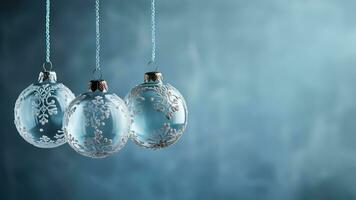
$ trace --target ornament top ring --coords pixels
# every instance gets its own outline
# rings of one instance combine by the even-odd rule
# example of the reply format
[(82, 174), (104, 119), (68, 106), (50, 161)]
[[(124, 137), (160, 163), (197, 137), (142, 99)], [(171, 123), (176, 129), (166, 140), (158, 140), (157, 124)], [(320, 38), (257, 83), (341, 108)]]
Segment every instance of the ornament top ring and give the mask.
[[(53, 65), (51, 61), (47, 61), (43, 63), (42, 67), (44, 72), (49, 71), (52, 71), (53, 67)], [(49, 70), (48, 70), (46, 66), (49, 65), (50, 69), (49, 67)]]

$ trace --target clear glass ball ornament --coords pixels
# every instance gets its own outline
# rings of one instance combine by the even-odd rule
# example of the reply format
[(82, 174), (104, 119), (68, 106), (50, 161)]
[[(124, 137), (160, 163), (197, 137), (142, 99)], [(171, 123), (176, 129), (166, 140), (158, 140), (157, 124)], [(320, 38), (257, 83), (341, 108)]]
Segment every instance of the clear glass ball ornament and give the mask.
[(65, 111), (69, 104), (75, 97), (71, 90), (69, 89), (61, 83), (57, 83), (56, 73), (52, 71), (44, 71), (40, 73), (38, 82), (31, 85), (21, 92), (17, 100), (14, 108), (15, 124), (16, 127), (21, 136), (29, 143), (40, 148), (52, 148), (60, 146), (66, 142), (63, 130), (62, 129), (63, 116)]
[(127, 141), (129, 136), (129, 132), (130, 120), (127, 108), (123, 100), (113, 93), (107, 93), (107, 85), (105, 81), (101, 80), (90, 81), (90, 91), (82, 94), (73, 100), (69, 106), (65, 114), (63, 128), (69, 145), (78, 153), (85, 156), (95, 158), (103, 158), (113, 154), (123, 148)]
[(178, 90), (168, 84), (164, 84), (162, 81), (162, 74), (159, 72), (149, 72), (145, 74), (145, 82), (132, 89), (125, 99), (127, 105), (132, 119), (131, 130), (131, 137), (134, 142), (140, 146), (152, 149), (156, 149), (163, 148), (175, 143), (181, 136), (185, 130), (187, 123), (188, 112), (185, 100)]

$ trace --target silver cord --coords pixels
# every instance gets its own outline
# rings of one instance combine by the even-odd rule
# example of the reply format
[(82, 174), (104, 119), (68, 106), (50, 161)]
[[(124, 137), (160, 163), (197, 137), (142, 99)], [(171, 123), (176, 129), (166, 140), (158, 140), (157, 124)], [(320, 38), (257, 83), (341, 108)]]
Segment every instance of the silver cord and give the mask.
[(100, 52), (101, 48), (100, 41), (101, 37), (100, 32), (100, 0), (96, 0), (95, 3), (96, 21), (96, 66), (94, 70), (93, 71), (93, 75), (95, 79), (101, 79), (102, 77), (102, 75), (100, 63)]
[(52, 68), (52, 63), (50, 57), (51, 53), (51, 49), (50, 32), (50, 6), (51, 8), (50, 0), (46, 0), (46, 8), (45, 25), (45, 31), (46, 49), (46, 53), (45, 58), (46, 56), (46, 61), (43, 65), (43, 69), (46, 71), (47, 71), (46, 66), (48, 63), (50, 67), (50, 71)]
[(50, 0), (46, 0), (46, 21), (45, 25), (46, 33), (45, 31), (46, 37), (46, 62), (50, 63), (50, 46), (51, 48), (50, 39)]
[(155, 0), (151, 0), (151, 33), (152, 39), (151, 37), (152, 51), (150, 64), (155, 65), (156, 55), (156, 18), (155, 20), (156, 16)]

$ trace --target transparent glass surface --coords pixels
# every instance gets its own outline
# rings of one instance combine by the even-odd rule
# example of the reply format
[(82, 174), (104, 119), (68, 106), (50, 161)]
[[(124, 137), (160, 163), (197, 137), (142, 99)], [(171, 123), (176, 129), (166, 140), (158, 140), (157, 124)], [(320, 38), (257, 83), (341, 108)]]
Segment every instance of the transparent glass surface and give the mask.
[(70, 102), (74, 99), (74, 95), (67, 87), (60, 83), (44, 81), (46, 82), (33, 84), (26, 88), (19, 96), (16, 102), (14, 111), (16, 128), (22, 137), (29, 143), (37, 147), (44, 148), (52, 148), (60, 146), (66, 142), (62, 128), (62, 122), (64, 113)]
[(69, 144), (74, 150), (83, 155), (94, 158), (102, 158), (110, 155), (120, 150), (126, 144), (129, 134), (130, 119), (129, 117), (127, 108), (123, 100), (114, 94), (97, 91), (95, 92), (91, 92), (85, 93), (77, 97), (70, 105), (65, 114), (64, 121), (64, 131)]
[(125, 99), (127, 105), (132, 119), (131, 130), (131, 137), (135, 143), (143, 147), (157, 149), (166, 147), (176, 142), (181, 136), (186, 128), (188, 113), (185, 101), (183, 97), (179, 92), (179, 91), (169, 84), (164, 84), (160, 81), (153, 81), (141, 84), (132, 89)]

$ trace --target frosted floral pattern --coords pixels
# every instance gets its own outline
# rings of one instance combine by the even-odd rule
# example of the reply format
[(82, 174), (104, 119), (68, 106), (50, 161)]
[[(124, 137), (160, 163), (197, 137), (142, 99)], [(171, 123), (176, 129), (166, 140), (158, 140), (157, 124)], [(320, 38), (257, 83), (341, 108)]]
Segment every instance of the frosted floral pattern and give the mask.
[(154, 87), (155, 91), (157, 95), (158, 99), (154, 105), (154, 109), (160, 112), (166, 113), (165, 114), (166, 118), (170, 120), (173, 116), (175, 112), (179, 111), (179, 100), (180, 102), (182, 97), (181, 97), (174, 87), (170, 86), (172, 85), (166, 84), (168, 85), (163, 85), (160, 87)]
[(50, 115), (55, 115), (59, 112), (58, 111), (56, 104), (55, 98), (53, 95), (54, 91), (55, 93), (55, 88), (53, 85), (47, 84), (41, 87), (37, 87), (37, 88), (34, 92), (35, 99), (33, 102), (33, 110), (39, 121), (42, 125), (44, 125), (49, 122), (48, 121)]
[(166, 123), (160, 129), (156, 130), (154, 135), (159, 135), (155, 138), (150, 138), (146, 140), (148, 141), (143, 141), (139, 138), (138, 138), (136, 134), (133, 134), (132, 138), (135, 143), (141, 146), (150, 148), (154, 149), (158, 149), (163, 148), (175, 143), (181, 136), (184, 132), (184, 128), (182, 128), (178, 130), (170, 127), (170, 124)]

